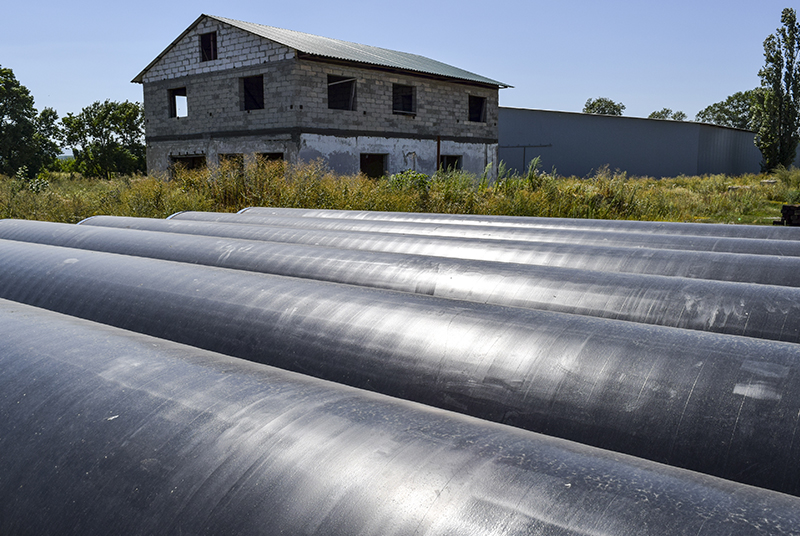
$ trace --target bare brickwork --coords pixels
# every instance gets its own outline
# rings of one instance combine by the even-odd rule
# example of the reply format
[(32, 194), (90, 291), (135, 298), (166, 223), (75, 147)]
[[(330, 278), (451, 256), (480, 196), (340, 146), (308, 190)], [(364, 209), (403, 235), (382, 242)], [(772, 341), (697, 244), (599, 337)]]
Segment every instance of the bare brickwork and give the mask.
[[(202, 16), (133, 81), (143, 83), (148, 162), (149, 171), (166, 171), (177, 158), (202, 155), (210, 166), (216, 163), (220, 155), (239, 154), (281, 153), (288, 162), (321, 158), (335, 171), (350, 173), (363, 169), (364, 154), (384, 155), (384, 172), (391, 173), (411, 169), (432, 173), (437, 167), (437, 156), (452, 156), (465, 169), (478, 173), (497, 167), (498, 109), (498, 86), (408, 70), (334, 59), (303, 52), (212, 17)], [(329, 108), (329, 84), (350, 84), (340, 89), (351, 92), (352, 109)], [(202, 36), (214, 34), (214, 59), (206, 59), (210, 50), (202, 51)], [(407, 96), (402, 110), (397, 111), (396, 86)], [(263, 81), (263, 92), (252, 85)], [(206, 37), (206, 49), (212, 41)]]

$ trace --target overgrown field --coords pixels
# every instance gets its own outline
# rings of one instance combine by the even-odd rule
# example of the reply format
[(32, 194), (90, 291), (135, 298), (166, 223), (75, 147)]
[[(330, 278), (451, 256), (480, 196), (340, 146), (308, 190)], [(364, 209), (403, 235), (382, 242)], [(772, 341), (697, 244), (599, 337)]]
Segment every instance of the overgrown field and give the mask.
[(462, 172), (440, 172), (431, 177), (411, 171), (378, 180), (359, 175), (337, 176), (318, 163), (290, 166), (277, 162), (258, 162), (243, 169), (233, 164), (202, 171), (177, 170), (173, 178), (136, 176), (108, 180), (86, 179), (74, 174), (49, 173), (32, 180), (22, 177), (0, 177), (0, 218), (34, 219), (74, 223), (96, 214), (162, 218), (182, 210), (235, 211), (248, 206), (269, 206), (396, 211), (456, 213), (619, 219), (747, 223), (770, 224), (773, 219), (779, 219), (781, 204), (800, 203), (800, 169), (780, 170), (770, 175), (680, 177), (668, 179), (635, 178), (603, 169), (590, 178), (567, 178), (538, 171), (534, 165), (525, 175), (513, 175), (502, 171), (496, 182)]

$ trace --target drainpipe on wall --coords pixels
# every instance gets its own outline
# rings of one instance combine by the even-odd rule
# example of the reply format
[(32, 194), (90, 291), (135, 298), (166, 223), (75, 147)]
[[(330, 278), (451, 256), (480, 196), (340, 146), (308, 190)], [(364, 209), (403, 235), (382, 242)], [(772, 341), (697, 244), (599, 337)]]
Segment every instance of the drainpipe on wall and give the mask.
[(438, 171), (440, 167), (441, 145), (441, 140), (440, 136), (437, 136), (436, 143), (437, 143), (436, 150), (436, 168), (435, 166), (436, 171)]

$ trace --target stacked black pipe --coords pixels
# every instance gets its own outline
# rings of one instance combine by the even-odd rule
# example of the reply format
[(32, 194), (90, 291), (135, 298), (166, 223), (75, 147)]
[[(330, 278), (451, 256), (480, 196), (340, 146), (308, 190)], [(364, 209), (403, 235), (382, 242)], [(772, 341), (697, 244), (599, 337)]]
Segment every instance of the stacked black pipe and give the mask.
[[(627, 223), (612, 230), (580, 230), (584, 222), (514, 218), (250, 209), (240, 214), (182, 213), (165, 220), (95, 217), (76, 225), (0, 220), (0, 281), (3, 381), (1, 447), (6, 451), (0, 476), (0, 515), (1, 533), (109, 532), (121, 525), (137, 533), (170, 532), (290, 533), (759, 534), (800, 533), (800, 438), (795, 438), (800, 418), (800, 259), (796, 229)], [(32, 513), (43, 503), (71, 498), (74, 509), (59, 503), (38, 517)]]

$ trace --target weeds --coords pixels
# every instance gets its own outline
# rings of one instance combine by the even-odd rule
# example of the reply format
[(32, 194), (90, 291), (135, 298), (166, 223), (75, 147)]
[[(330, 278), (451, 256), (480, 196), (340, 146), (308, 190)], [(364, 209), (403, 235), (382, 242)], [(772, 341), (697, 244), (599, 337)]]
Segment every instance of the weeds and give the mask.
[(337, 176), (319, 162), (297, 165), (258, 160), (245, 165), (240, 161), (227, 161), (215, 169), (199, 170), (176, 169), (170, 181), (165, 177), (129, 176), (106, 180), (87, 180), (76, 174), (50, 173), (31, 179), (20, 175), (0, 178), (0, 217), (36, 219), (74, 223), (92, 215), (101, 214), (162, 218), (179, 211), (194, 210), (233, 212), (249, 206), (267, 206), (421, 212), (460, 213), (614, 219), (764, 223), (779, 218), (782, 203), (800, 203), (800, 169), (778, 169), (770, 175), (679, 177), (670, 179), (634, 178), (605, 168), (584, 179), (559, 177), (555, 172), (541, 172), (539, 160), (533, 160), (524, 174), (510, 173), (501, 162), (495, 181), (489, 180), (489, 168), (479, 177), (457, 170), (441, 171), (430, 176), (410, 170), (378, 180), (359, 175)]

